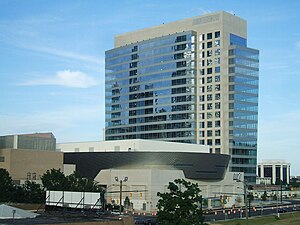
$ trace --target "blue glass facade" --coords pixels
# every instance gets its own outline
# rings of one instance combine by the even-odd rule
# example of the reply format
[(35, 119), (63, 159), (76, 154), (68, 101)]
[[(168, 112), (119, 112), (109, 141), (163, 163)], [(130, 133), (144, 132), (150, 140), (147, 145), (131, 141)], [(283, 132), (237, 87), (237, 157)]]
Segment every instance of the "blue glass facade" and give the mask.
[(133, 44), (113, 49), (106, 52), (106, 135), (106, 140), (137, 139), (158, 139), (172, 141), (191, 143), (196, 143), (196, 139), (195, 134), (196, 130), (195, 121), (196, 99), (196, 65), (195, 61), (196, 39), (196, 35), (190, 31), (175, 34), (140, 42)]
[(256, 167), (257, 161), (257, 134), (258, 112), (258, 83), (259, 79), (258, 75), (259, 69), (259, 51), (252, 49), (246, 47), (246, 40), (235, 35), (231, 35), (232, 40), (229, 42), (233, 44), (229, 52), (229, 124), (230, 150), (232, 158), (231, 159), (231, 170), (235, 172), (244, 172), (248, 182), (255, 182)]

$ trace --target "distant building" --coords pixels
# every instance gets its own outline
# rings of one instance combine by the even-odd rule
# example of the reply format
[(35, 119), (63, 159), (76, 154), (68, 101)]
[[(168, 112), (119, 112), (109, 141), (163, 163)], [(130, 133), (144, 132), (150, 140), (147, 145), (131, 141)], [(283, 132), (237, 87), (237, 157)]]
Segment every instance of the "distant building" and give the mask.
[(56, 149), (56, 140), (53, 134), (51, 133), (34, 133), (32, 134), (24, 134), (12, 135), (0, 136), (0, 149), (5, 149), (9, 148), (14, 149), (23, 149), (38, 150), (55, 151)]
[(282, 182), (282, 183), (289, 184), (290, 178), (290, 168), (291, 164), (283, 160), (267, 160), (260, 163), (258, 163), (257, 170), (258, 175), (259, 179), (266, 178), (270, 178), (272, 184), (278, 184)]
[(54, 168), (63, 170), (63, 153), (56, 151), (56, 139), (52, 133), (37, 133), (33, 134), (9, 135), (0, 137), (0, 168), (3, 168), (7, 170), (15, 183), (24, 183), (26, 180), (39, 181), (41, 176), (48, 170)]

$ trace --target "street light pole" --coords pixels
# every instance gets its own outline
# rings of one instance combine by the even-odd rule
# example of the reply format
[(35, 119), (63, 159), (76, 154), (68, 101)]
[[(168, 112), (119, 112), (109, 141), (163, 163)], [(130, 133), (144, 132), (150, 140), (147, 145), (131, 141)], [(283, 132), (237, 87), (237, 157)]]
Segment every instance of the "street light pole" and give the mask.
[(248, 216), (249, 218), (248, 213), (248, 187), (245, 181), (244, 182), (244, 189), (245, 203), (246, 217), (246, 224), (248, 225)]
[(123, 213), (122, 212), (122, 192), (123, 180), (124, 182), (128, 181), (128, 177), (125, 177), (124, 180), (120, 179), (120, 181), (118, 177), (115, 177), (115, 181), (118, 182), (119, 180), (120, 184), (120, 201), (119, 214)]
[(119, 211), (120, 215), (122, 211), (122, 185), (123, 181), (121, 179), (120, 181), (120, 206)]

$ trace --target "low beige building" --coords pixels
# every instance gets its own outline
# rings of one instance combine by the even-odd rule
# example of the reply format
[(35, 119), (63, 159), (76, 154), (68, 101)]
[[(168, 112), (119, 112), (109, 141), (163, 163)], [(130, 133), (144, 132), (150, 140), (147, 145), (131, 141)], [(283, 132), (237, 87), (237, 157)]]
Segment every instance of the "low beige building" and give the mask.
[(63, 152), (45, 151), (34, 150), (12, 149), (0, 149), (0, 168), (3, 168), (7, 170), (12, 178), (16, 183), (21, 183), (26, 180), (40, 180), (40, 177), (48, 170), (53, 169), (51, 168), (60, 169), (63, 171)]
[(15, 183), (22, 183), (26, 180), (33, 180), (38, 181), (43, 174), (48, 170), (54, 168), (63, 170), (63, 153), (55, 150), (56, 146), (56, 141), (54, 135), (50, 133), (38, 133), (36, 134), (10, 135), (0, 137), (0, 168), (3, 168), (7, 170)]

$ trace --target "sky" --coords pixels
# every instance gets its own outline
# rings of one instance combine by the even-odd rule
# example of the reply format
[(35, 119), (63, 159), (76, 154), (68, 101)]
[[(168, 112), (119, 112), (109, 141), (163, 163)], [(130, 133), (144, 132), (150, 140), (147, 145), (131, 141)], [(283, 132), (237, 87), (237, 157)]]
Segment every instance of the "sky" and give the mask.
[(300, 175), (300, 85), (300, 56), (300, 1), (292, 0), (254, 0), (248, 1), (226, 0), (191, 0), (187, 1), (175, 0), (146, 0), (142, 1), (134, 0), (33, 0), (0, 0), (0, 135), (41, 132), (53, 132), (59, 142), (102, 140), (105, 123), (104, 81), (105, 51), (113, 48), (114, 36), (122, 33), (222, 10), (232, 13), (248, 21), (248, 46), (260, 50), (259, 132), (258, 143), (258, 161), (265, 159), (283, 159), (291, 163), (292, 175)]

